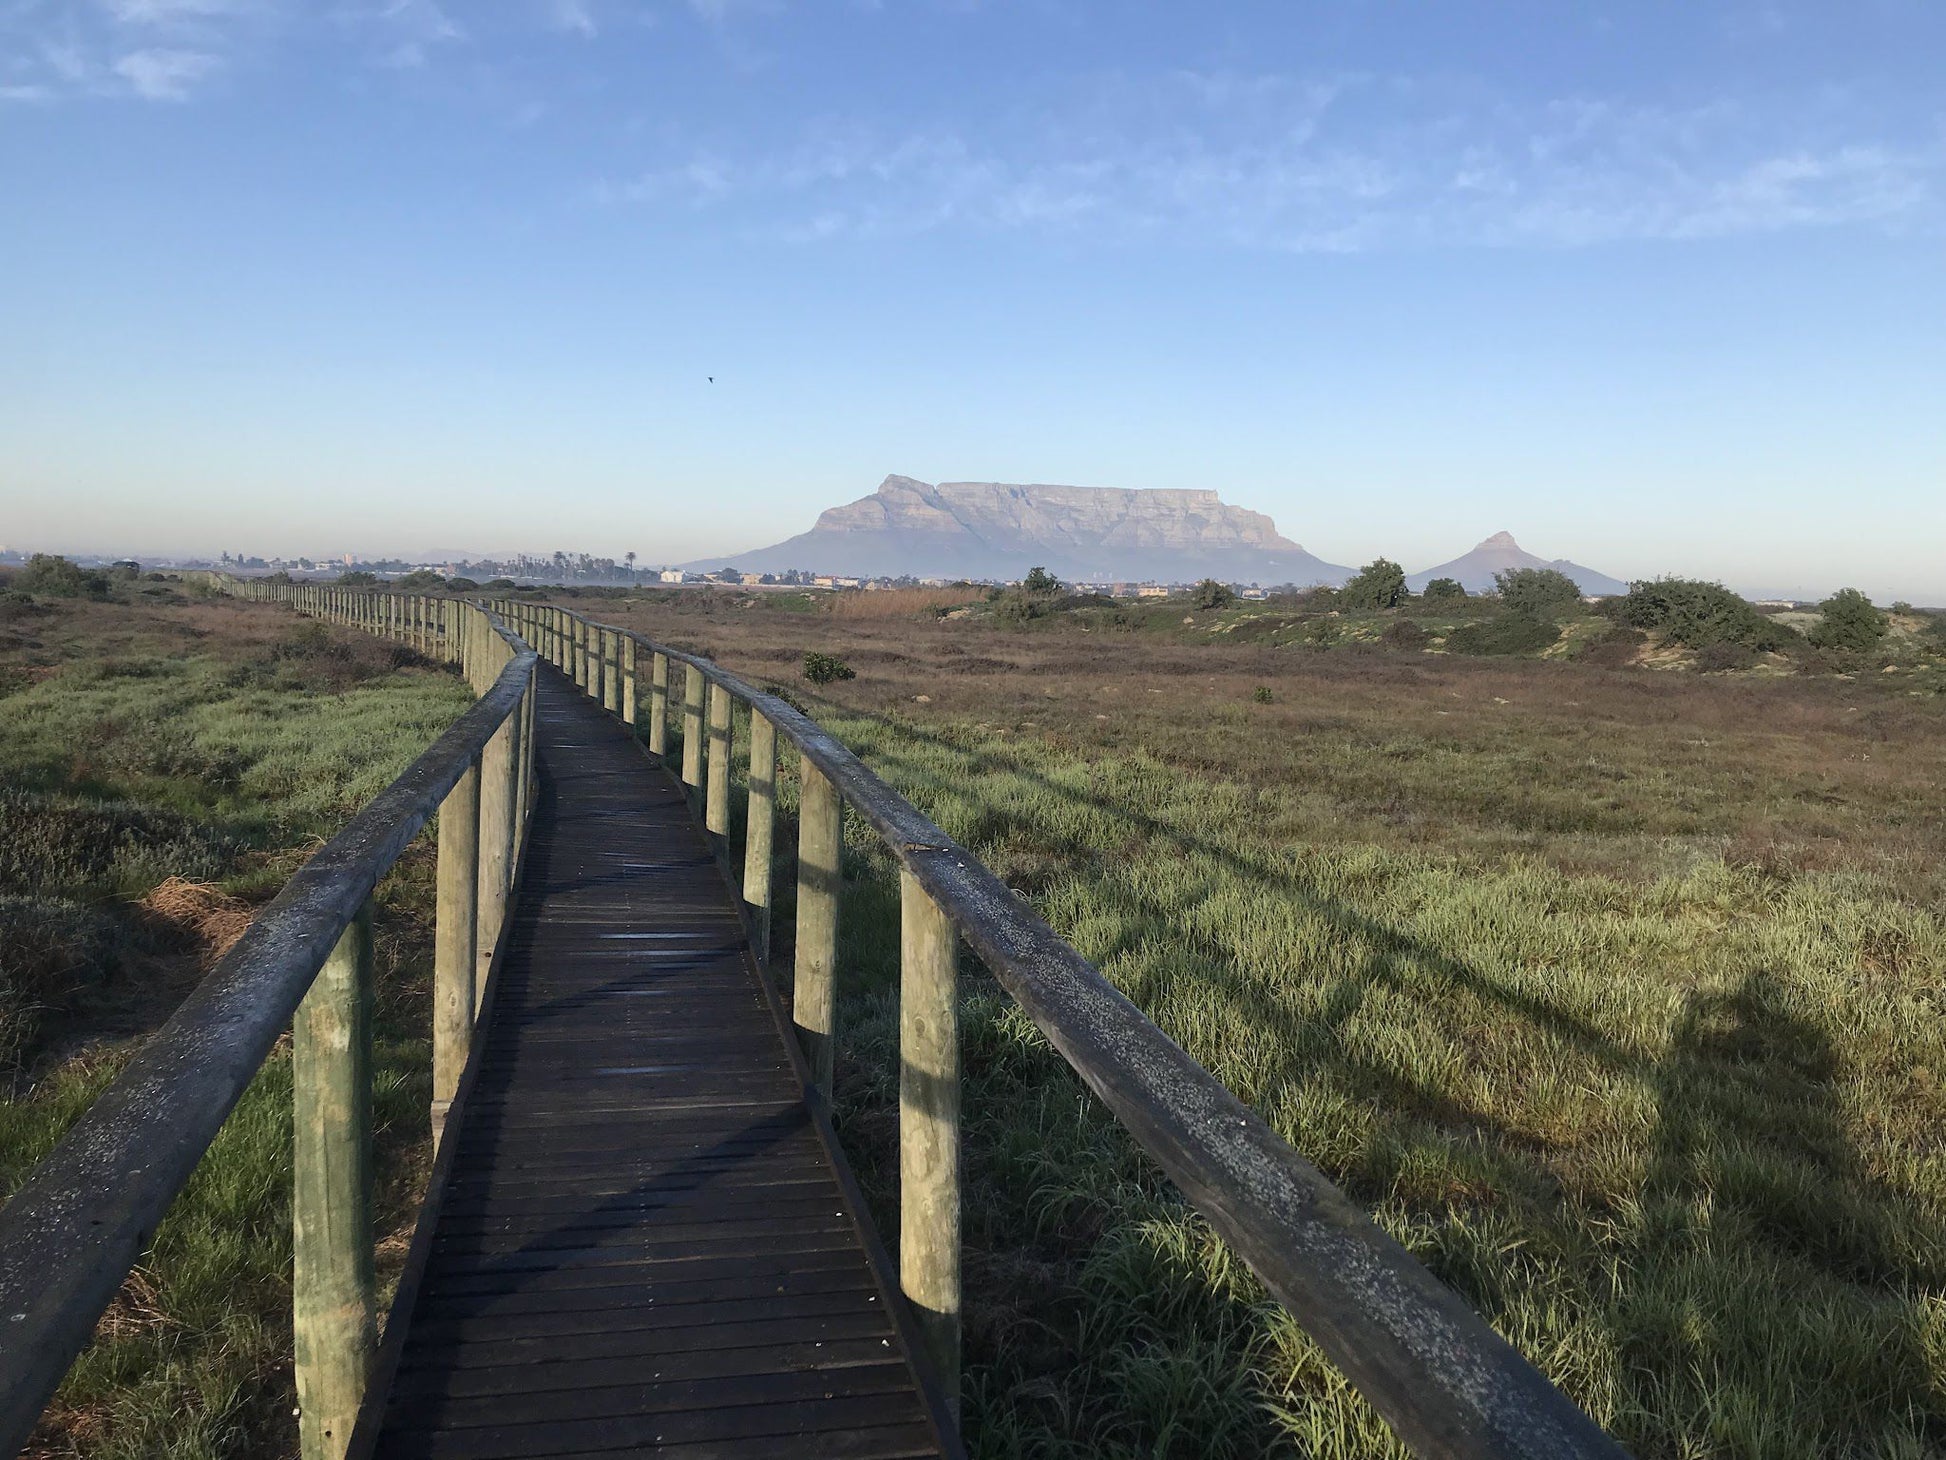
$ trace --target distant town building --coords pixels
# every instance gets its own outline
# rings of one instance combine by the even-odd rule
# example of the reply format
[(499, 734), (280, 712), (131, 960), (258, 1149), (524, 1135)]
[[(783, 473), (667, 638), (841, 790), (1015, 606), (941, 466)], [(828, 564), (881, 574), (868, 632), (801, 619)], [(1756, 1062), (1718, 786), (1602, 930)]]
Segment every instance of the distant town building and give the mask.
[(683, 570), (677, 569), (662, 569), (657, 576), (662, 583), (677, 584), (684, 582), (687, 576)]
[(1169, 594), (1169, 590), (1166, 586), (1154, 584), (1144, 584), (1137, 587), (1136, 594), (1137, 598), (1166, 598)]

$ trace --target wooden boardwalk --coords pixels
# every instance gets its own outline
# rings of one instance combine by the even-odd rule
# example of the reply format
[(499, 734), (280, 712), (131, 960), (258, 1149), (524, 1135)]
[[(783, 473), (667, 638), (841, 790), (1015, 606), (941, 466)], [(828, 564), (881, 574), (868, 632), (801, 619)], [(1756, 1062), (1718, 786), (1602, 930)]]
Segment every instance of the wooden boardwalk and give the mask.
[(389, 1390), (357, 1447), (384, 1460), (645, 1455), (676, 1457), (906, 1457), (959, 1453), (909, 1357), (909, 1336), (841, 1158), (804, 1099), (804, 1075), (780, 1012), (753, 966), (733, 899), (675, 781), (645, 757), (618, 724), (551, 670), (543, 669), (536, 730), (542, 783), (522, 886), (471, 1078), (404, 1281), (410, 1323), (387, 1343)]

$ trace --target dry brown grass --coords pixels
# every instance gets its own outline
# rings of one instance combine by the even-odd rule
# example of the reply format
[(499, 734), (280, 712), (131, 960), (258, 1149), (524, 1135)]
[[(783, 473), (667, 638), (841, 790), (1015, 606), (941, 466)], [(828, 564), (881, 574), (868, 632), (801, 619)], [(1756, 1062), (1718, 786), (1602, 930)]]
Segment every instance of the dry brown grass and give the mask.
[(827, 617), (843, 622), (867, 622), (910, 619), (983, 601), (986, 592), (976, 586), (953, 588), (911, 588), (835, 593), (818, 601), (818, 606)]

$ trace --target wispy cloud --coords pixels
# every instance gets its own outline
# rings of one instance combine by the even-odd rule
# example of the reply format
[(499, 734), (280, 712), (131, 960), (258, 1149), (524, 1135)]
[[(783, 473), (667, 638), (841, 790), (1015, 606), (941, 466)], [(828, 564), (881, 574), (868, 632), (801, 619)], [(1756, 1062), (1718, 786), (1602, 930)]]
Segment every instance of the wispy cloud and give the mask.
[(187, 99), (197, 83), (217, 69), (221, 64), (217, 57), (200, 52), (168, 49), (149, 49), (127, 53), (114, 61), (112, 71), (126, 81), (136, 95), (147, 100), (180, 101)]
[(1782, 103), (1767, 108), (1710, 101), (1686, 108), (1631, 106), (1579, 97), (1523, 106), (1453, 85), (1364, 76), (1312, 78), (1190, 74), (1079, 88), (1056, 105), (984, 123), (898, 134), (868, 123), (826, 123), (774, 150), (715, 142), (665, 156), (596, 190), (609, 201), (724, 213), (754, 229), (800, 238), (913, 234), (932, 230), (1069, 232), (1306, 251), (1353, 251), (1438, 245), (1563, 247), (1639, 239), (1692, 239), (1816, 227), (1916, 228), (1939, 225), (1946, 177), (1946, 135), (1922, 127), (1899, 140), (1874, 135), (1870, 116)]

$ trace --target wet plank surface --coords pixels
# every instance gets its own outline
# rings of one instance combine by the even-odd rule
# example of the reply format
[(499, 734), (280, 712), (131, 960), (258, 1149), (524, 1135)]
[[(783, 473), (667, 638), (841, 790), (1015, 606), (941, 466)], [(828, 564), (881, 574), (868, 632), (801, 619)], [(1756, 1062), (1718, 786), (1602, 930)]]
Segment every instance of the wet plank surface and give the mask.
[(449, 1174), (372, 1453), (389, 1460), (493, 1460), (497, 1457), (908, 1457), (946, 1454), (830, 1156), (807, 1108), (780, 1030), (750, 964), (737, 912), (674, 778), (648, 762), (616, 723), (544, 667), (537, 730), (542, 783), (520, 897)]

